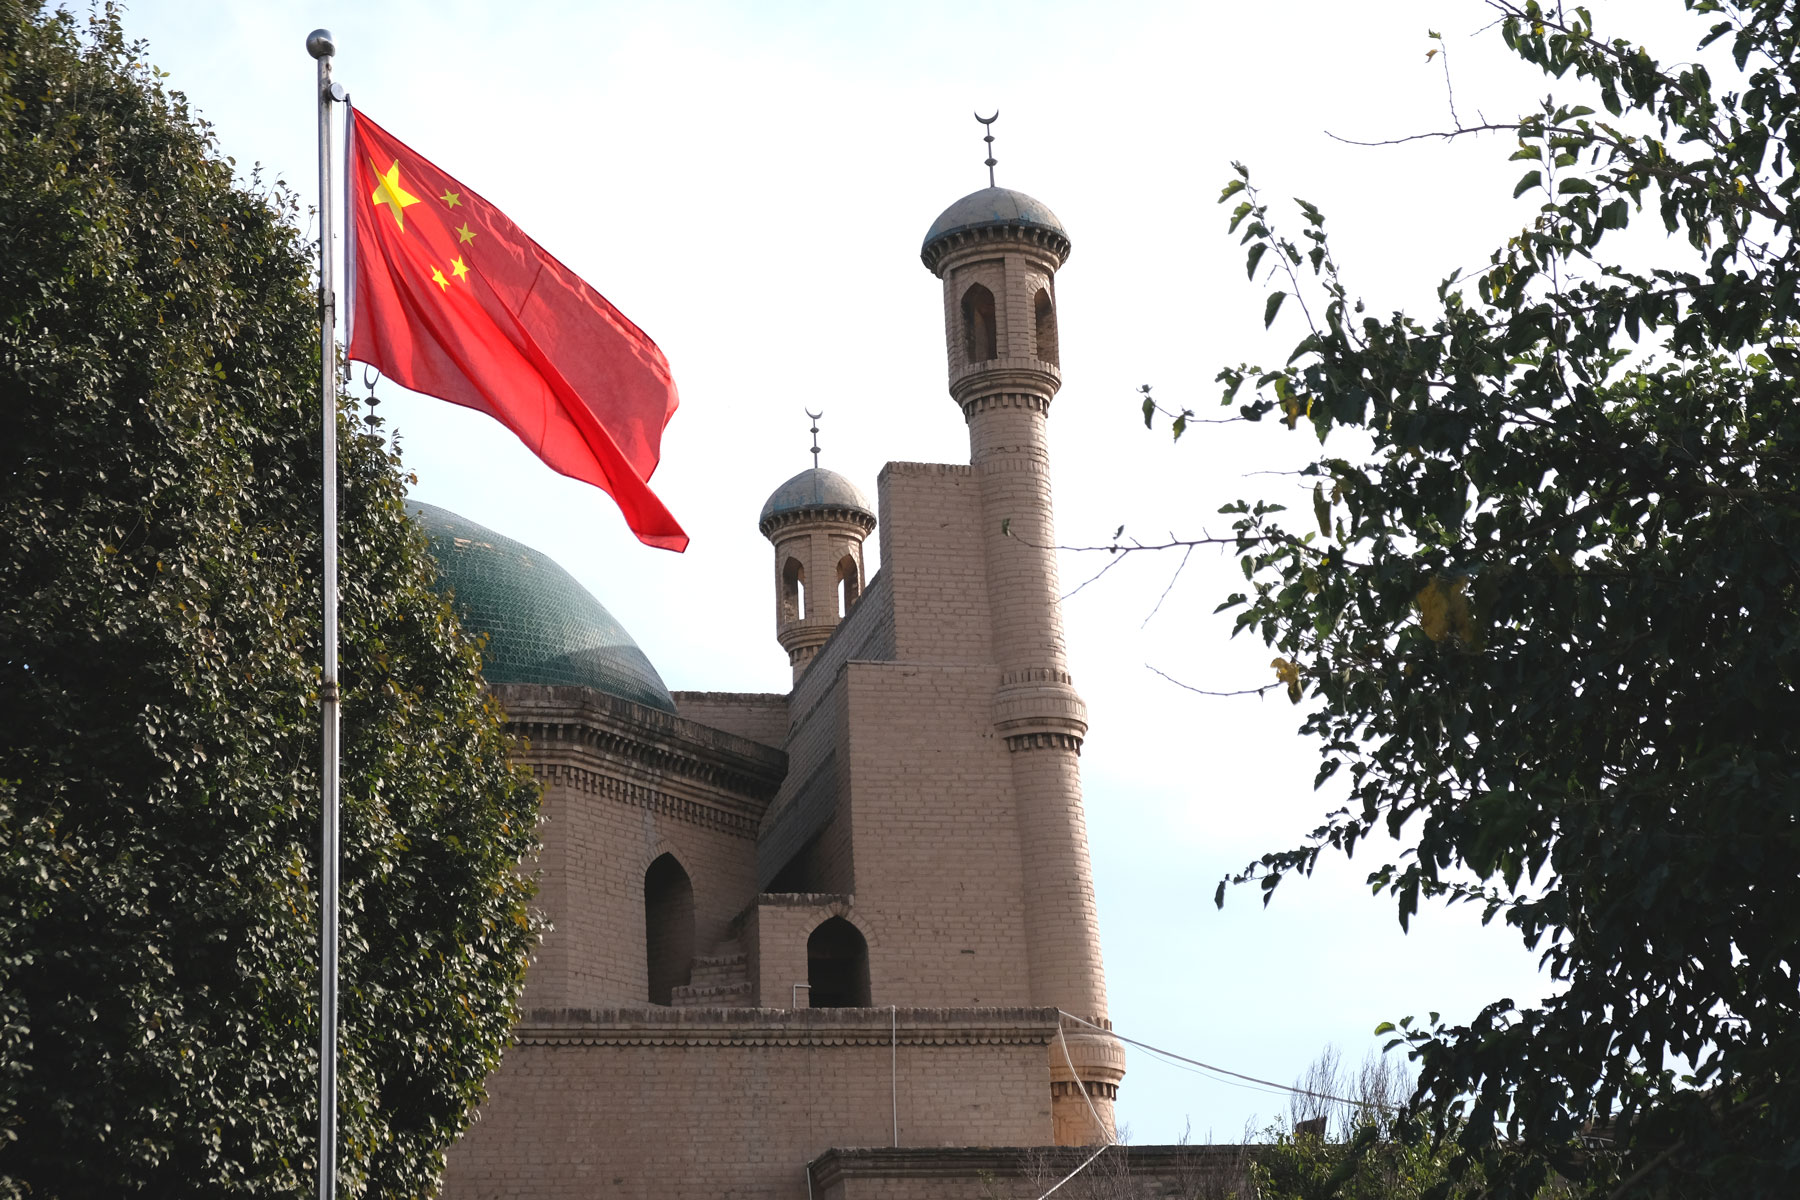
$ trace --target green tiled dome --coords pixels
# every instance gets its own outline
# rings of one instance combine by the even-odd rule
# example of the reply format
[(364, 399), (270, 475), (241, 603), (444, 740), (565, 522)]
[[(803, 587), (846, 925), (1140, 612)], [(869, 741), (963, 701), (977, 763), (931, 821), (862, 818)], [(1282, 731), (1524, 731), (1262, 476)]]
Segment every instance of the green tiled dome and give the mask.
[(426, 533), (440, 570), (439, 585), (450, 592), (466, 629), (488, 634), (486, 678), (493, 683), (585, 686), (653, 708), (675, 713), (675, 704), (655, 668), (626, 631), (598, 600), (551, 558), (442, 508), (409, 500), (408, 509)]

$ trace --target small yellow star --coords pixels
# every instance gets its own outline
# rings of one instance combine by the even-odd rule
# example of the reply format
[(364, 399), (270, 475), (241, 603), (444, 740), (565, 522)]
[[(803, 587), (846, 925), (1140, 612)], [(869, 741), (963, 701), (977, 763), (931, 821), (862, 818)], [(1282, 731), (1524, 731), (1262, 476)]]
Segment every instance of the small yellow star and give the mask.
[(439, 284), (441, 289), (447, 289), (449, 282), (438, 268), (434, 266), (431, 269), (433, 282)]
[(452, 273), (455, 278), (460, 279), (465, 277), (468, 273), (468, 268), (460, 256), (452, 261)]
[(454, 208), (460, 205), (460, 198), (459, 194), (446, 190), (444, 194), (440, 197), (441, 201), (448, 207)]
[(383, 173), (372, 159), (371, 166), (380, 182), (371, 195), (372, 203), (389, 205), (398, 226), (404, 230), (403, 209), (421, 202), (419, 198), (406, 191), (400, 183), (397, 158), (387, 172)]
[(456, 230), (459, 236), (459, 244), (472, 242), (477, 234), (469, 228), (466, 222)]

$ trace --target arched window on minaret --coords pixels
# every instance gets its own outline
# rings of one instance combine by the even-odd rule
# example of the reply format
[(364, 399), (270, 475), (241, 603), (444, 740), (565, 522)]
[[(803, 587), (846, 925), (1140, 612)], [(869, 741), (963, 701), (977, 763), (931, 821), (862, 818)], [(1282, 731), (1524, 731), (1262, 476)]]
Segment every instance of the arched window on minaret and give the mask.
[(1040, 360), (1059, 366), (1057, 327), (1053, 301), (1047, 288), (1040, 288), (1036, 294), (1034, 303), (1037, 355)]
[(783, 615), (786, 620), (796, 621), (805, 619), (805, 570), (799, 559), (790, 557), (785, 563), (782, 574), (782, 593)]
[(992, 292), (982, 284), (976, 283), (967, 288), (962, 301), (962, 309), (964, 320), (964, 345), (969, 364), (992, 360), (997, 357), (997, 337), (995, 300)]
[(848, 615), (860, 596), (860, 585), (859, 568), (854, 556), (846, 555), (837, 564), (839, 619)]
[(870, 1006), (870, 990), (867, 942), (853, 924), (841, 917), (832, 917), (816, 928), (809, 938), (807, 946), (809, 1002), (813, 1008), (866, 1007)]
[(689, 983), (694, 951), (694, 911), (693, 890), (689, 876), (672, 854), (663, 854), (652, 863), (646, 872), (644, 884), (646, 944), (648, 975), (648, 999), (653, 1005), (671, 1005), (673, 989)]

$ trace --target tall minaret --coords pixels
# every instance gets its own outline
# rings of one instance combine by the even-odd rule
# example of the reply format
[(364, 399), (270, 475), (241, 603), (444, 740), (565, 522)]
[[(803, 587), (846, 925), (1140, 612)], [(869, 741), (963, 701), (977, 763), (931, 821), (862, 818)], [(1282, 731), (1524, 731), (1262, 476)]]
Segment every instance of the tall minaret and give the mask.
[[(972, 465), (980, 487), (994, 650), (999, 670), (993, 725), (1010, 752), (1022, 852), (1031, 1001), (1106, 1027), (1106, 994), (1077, 760), (1087, 726), (1085, 707), (1071, 683), (1062, 628), (1046, 433), (1049, 407), (1060, 386), (1055, 279), (1072, 246), (1058, 219), (1045, 205), (1016, 191), (991, 186), (955, 202), (933, 224), (921, 248), (922, 261), (943, 281), (950, 391), (969, 424)], [(1057, 1144), (1094, 1144), (1110, 1135), (1095, 1128), (1094, 1111), (1108, 1128), (1125, 1061), (1119, 1042), (1066, 1020), (1063, 1041), (1049, 1048), (1054, 1130)]]
[(878, 521), (867, 501), (849, 479), (818, 466), (818, 414), (807, 413), (814, 418), (813, 467), (784, 482), (769, 498), (760, 513), (759, 528), (775, 550), (777, 638), (788, 654), (796, 684), (818, 650), (859, 599), (865, 580), (863, 543)]

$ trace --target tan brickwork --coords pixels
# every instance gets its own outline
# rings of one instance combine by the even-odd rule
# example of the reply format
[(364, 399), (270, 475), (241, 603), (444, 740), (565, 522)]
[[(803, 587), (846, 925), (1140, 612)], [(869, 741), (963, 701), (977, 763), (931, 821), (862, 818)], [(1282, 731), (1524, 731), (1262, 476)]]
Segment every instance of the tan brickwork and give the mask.
[(856, 925), (868, 943), (872, 962), (885, 959), (885, 942), (867, 914), (857, 913), (854, 896), (827, 894), (764, 894), (744, 917), (745, 945), (756, 945), (756, 1003), (765, 1008), (812, 1008), (807, 989), (795, 987), (808, 983), (807, 942), (814, 929), (831, 917), (843, 917)]
[(993, 668), (911, 663), (849, 663), (850, 819), (858, 852), (855, 886), (858, 908), (885, 930), (884, 954), (870, 961), (874, 1002), (914, 1002), (949, 1005), (1023, 1004), (1029, 1001), (1020, 858), (1009, 755), (992, 727)]
[(679, 713), (684, 719), (773, 747), (780, 748), (786, 740), (788, 725), (787, 695), (781, 694), (677, 691), (672, 693)]
[(882, 574), (890, 590), (894, 629), (893, 658), (905, 662), (991, 663), (993, 635), (978, 480), (969, 466), (890, 462), (878, 477)]
[(1042, 1144), (1050, 1134), (1049, 1104), (1020, 1099), (1049, 1093), (1043, 1053), (1055, 1030), (1055, 1014), (1043, 1009), (933, 1010), (903, 1007), (897, 1010), (655, 1010), (528, 1014), (472, 1128), (452, 1150), (444, 1200), (487, 1200), (495, 1196), (525, 1196), (550, 1200), (715, 1200), (719, 1197), (800, 1200), (807, 1195), (805, 1166), (833, 1146), (890, 1145), (896, 1133), (906, 1146), (1027, 1145)]

